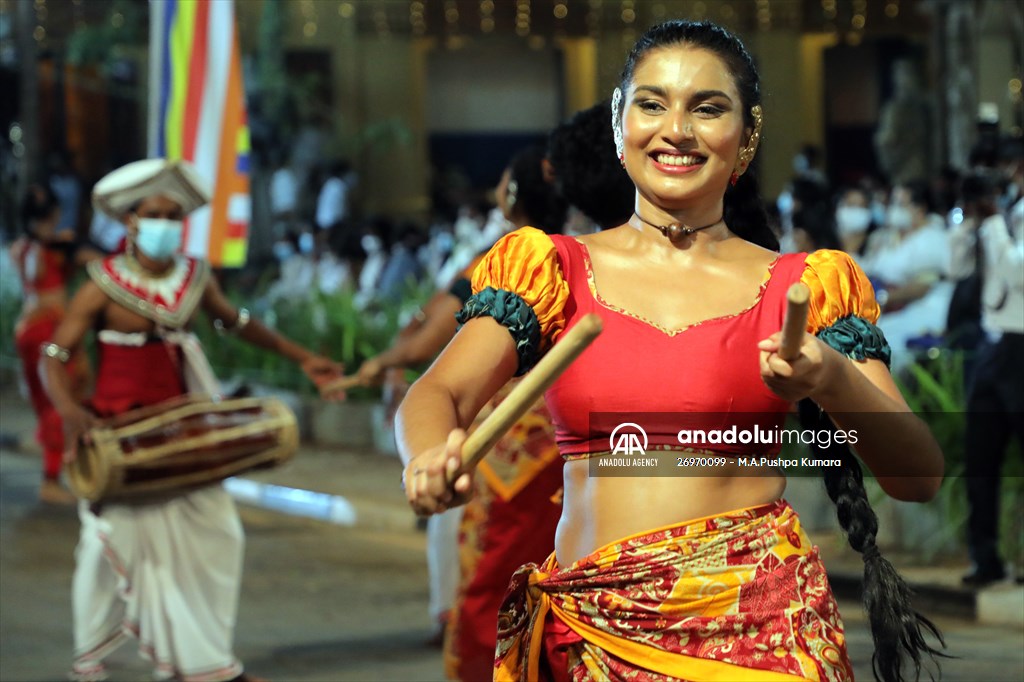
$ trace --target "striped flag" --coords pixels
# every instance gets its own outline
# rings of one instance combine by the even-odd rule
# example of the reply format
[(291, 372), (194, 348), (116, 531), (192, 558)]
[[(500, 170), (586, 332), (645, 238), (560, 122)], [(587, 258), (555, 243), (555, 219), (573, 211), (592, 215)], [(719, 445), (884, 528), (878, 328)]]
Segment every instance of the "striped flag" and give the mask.
[(149, 139), (149, 156), (191, 160), (212, 191), (212, 203), (187, 217), (183, 250), (190, 255), (206, 258), (216, 267), (242, 267), (246, 259), (251, 209), (249, 186), (249, 162), (250, 144), (245, 105), (241, 63), (233, 0), (151, 0), (150, 45), (151, 57)]

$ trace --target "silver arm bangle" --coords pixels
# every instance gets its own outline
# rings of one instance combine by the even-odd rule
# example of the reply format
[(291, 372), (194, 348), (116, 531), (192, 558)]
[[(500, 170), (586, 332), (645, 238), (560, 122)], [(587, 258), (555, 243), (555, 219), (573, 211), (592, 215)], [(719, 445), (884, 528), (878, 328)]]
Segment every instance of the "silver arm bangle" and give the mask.
[(219, 335), (231, 334), (233, 335), (239, 333), (247, 326), (250, 321), (250, 312), (245, 308), (240, 308), (235, 323), (228, 328), (221, 319), (215, 319), (213, 323), (216, 331)]
[(40, 351), (44, 356), (56, 359), (57, 360), (62, 363), (67, 363), (72, 355), (69, 350), (60, 346), (55, 343), (50, 342), (48, 343), (43, 343), (40, 347)]

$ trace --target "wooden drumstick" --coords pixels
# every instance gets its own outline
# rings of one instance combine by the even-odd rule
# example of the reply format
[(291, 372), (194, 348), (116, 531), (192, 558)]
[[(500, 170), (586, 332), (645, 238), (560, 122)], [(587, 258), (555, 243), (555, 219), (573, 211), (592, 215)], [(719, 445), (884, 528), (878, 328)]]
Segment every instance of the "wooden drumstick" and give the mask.
[(339, 391), (346, 391), (361, 385), (358, 375), (348, 375), (333, 380), (318, 387), (320, 394), (327, 394)]
[(506, 397), (465, 441), (462, 450), (462, 466), (449, 477), (449, 482), (454, 482), (465, 469), (475, 466), (495, 445), (517, 421), (523, 417), (543, 394), (568, 367), (594, 340), (601, 333), (602, 325), (600, 317), (592, 313), (584, 317), (557, 342), (537, 364), (509, 393)]
[(796, 359), (800, 354), (800, 349), (806, 329), (809, 305), (810, 290), (805, 284), (798, 282), (790, 286), (787, 295), (787, 307), (782, 330), (782, 338), (778, 354), (781, 359), (788, 361)]

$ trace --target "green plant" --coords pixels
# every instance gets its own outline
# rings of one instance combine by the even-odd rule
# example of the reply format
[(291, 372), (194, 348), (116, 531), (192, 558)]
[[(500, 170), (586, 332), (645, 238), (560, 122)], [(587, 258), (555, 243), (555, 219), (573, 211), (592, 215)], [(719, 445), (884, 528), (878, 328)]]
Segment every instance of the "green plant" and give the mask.
[[(397, 302), (383, 302), (364, 307), (358, 305), (355, 291), (345, 289), (333, 294), (314, 293), (307, 298), (281, 300), (259, 314), (263, 322), (300, 345), (343, 363), (347, 372), (353, 372), (367, 359), (385, 350), (392, 342), (407, 314), (424, 303), (432, 290), (424, 285), (411, 285)], [(216, 374), (223, 379), (237, 379), (295, 391), (308, 395), (316, 391), (298, 367), (284, 358), (242, 342), (231, 336), (218, 336), (209, 325), (199, 325), (196, 330)], [(378, 389), (354, 389), (350, 394), (351, 400), (379, 396)], [(237, 291), (229, 294), (230, 299), (241, 305), (241, 295)], [(257, 297), (247, 296), (249, 302)]]
[[(0, 369), (7, 371), (17, 367), (19, 363), (14, 335), (17, 319), (20, 313), (22, 300), (20, 288), (14, 286), (10, 286), (6, 285), (0, 287)], [(3, 268), (7, 268), (9, 264), (5, 262)]]
[[(940, 546), (950, 537), (964, 538), (969, 511), (966, 494), (965, 464), (970, 453), (965, 452), (966, 425), (968, 416), (966, 410), (967, 398), (964, 378), (965, 352), (945, 350), (910, 366), (908, 373), (897, 381), (908, 404), (928, 425), (945, 456), (945, 478), (936, 499), (929, 503), (944, 511), (944, 522), (940, 537), (935, 538), (934, 546)], [(1001, 505), (1002, 546), (1009, 555), (1019, 557), (1024, 549), (1024, 522), (1020, 512), (1024, 491), (1024, 459), (1021, 455), (1021, 443), (1013, 443), (1006, 457), (1002, 476)]]
[[(915, 546), (903, 548), (916, 552), (920, 561), (931, 562), (939, 552), (953, 544), (963, 547), (969, 511), (966, 494), (965, 465), (966, 461), (965, 442), (967, 420), (964, 372), (966, 355), (962, 352), (942, 351), (913, 365), (896, 380), (909, 406), (928, 426), (945, 456), (945, 477), (936, 498), (920, 508), (920, 514), (936, 513), (941, 521), (936, 532), (926, 538), (916, 538)], [(1024, 517), (1020, 512), (1024, 495), (1024, 459), (1021, 455), (1020, 444), (1014, 443), (1007, 454), (1001, 481), (1001, 546), (1005, 554), (1024, 564)], [(866, 485), (872, 505), (877, 509), (883, 505), (886, 494), (865, 468)], [(793, 459), (809, 454), (805, 445), (789, 444), (782, 447), (781, 457)], [(787, 470), (787, 475), (820, 475), (820, 470), (797, 468)], [(785, 428), (801, 428), (791, 416)]]
[[(895, 378), (908, 405), (928, 426), (945, 456), (945, 477), (936, 498), (927, 504), (941, 511), (944, 519), (941, 534), (931, 546), (942, 546), (951, 537), (963, 538), (967, 519), (966, 490), (963, 477), (964, 461), (964, 440), (966, 428), (964, 378), (964, 354), (956, 351), (943, 351), (931, 357), (924, 358), (912, 364), (904, 375)], [(925, 549), (922, 557), (926, 562), (934, 558), (934, 552)]]

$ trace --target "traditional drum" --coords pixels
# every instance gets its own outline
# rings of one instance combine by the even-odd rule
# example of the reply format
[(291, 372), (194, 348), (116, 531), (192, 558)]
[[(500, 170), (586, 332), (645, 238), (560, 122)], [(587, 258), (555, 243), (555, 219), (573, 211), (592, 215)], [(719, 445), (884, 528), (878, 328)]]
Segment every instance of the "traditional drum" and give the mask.
[(126, 501), (145, 502), (147, 498), (158, 498), (181, 493), (257, 468), (271, 468), (291, 459), (298, 448), (298, 431), (295, 416), (280, 400), (269, 398), (246, 398), (211, 401), (206, 397), (183, 396), (160, 404), (119, 415), (90, 430), (88, 443), (80, 447), (78, 456), (67, 467), (69, 485), (77, 496), (92, 501)]

